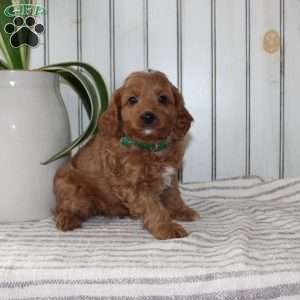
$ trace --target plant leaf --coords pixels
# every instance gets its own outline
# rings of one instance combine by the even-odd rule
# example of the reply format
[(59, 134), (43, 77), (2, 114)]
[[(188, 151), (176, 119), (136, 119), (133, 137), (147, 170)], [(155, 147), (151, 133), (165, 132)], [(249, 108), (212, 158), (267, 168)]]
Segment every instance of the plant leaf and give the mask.
[[(28, 69), (29, 65), (29, 58), (30, 50), (29, 46), (24, 45), (19, 48), (20, 49), (20, 53), (23, 66), (23, 69)], [(28, 4), (35, 5), (37, 4), (36, 0), (13, 0), (13, 2), (17, 2), (17, 4)]]
[(90, 106), (90, 122), (88, 126), (84, 132), (69, 145), (65, 147), (46, 161), (41, 164), (45, 164), (44, 165), (49, 163), (66, 155), (75, 147), (81, 143), (85, 139), (93, 134), (97, 127), (97, 121), (99, 113), (99, 98), (96, 91), (94, 86), (90, 82), (88, 78), (83, 74), (77, 70), (71, 68), (59, 66), (47, 66), (40, 69), (50, 72), (57, 73), (69, 82), (68, 79), (72, 78), (72, 82), (71, 86), (76, 86), (76, 91), (81, 89), (85, 92), (80, 93), (81, 98), (86, 104), (85, 106)]
[(24, 45), (19, 48), (20, 49), (20, 53), (22, 64), (22, 69), (23, 69), (27, 70), (29, 66), (29, 52), (30, 54), (29, 47)]
[(79, 82), (76, 76), (73, 75), (75, 74), (64, 72), (60, 72), (58, 71), (60, 76), (64, 79), (65, 79), (66, 83), (70, 85), (79, 96), (82, 101), (83, 104), (89, 118), (90, 120), (91, 116), (91, 107), (90, 103), (88, 99), (89, 96), (86, 91), (83, 87), (81, 83), (82, 82)]
[(9, 69), (8, 65), (3, 61), (0, 59), (0, 70), (3, 69), (1, 70), (5, 69)]
[[(50, 65), (46, 66), (47, 68), (50, 67), (80, 67), (85, 72), (87, 72), (92, 79), (97, 89), (97, 92), (101, 100), (101, 111), (99, 111), (99, 114), (107, 109), (108, 103), (108, 94), (105, 82), (103, 78), (99, 72), (93, 67), (90, 65), (86, 63), (71, 61), (72, 62), (67, 62)], [(42, 70), (46, 67), (43, 67), (39, 69)]]
[[(28, 47), (24, 45), (18, 48), (13, 48), (10, 43), (11, 34), (6, 33), (4, 29), (7, 23), (12, 23), (13, 19), (12, 17), (7, 17), (4, 13), (5, 8), (13, 4), (13, 1), (9, 0), (0, 0), (0, 49), (4, 56), (5, 61), (10, 69), (22, 69), (26, 68), (28, 62), (28, 49), (23, 49)], [(32, 3), (28, 0), (27, 3)], [(23, 51), (23, 56), (21, 53)]]

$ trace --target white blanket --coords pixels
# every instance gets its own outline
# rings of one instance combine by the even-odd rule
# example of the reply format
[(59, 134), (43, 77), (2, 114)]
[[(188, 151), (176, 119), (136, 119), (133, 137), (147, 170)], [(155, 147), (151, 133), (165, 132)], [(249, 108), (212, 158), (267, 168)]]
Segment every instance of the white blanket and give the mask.
[(107, 219), (100, 217), (94, 218), (84, 224), (82, 228), (71, 232), (63, 233), (56, 230), (53, 218), (40, 221), (6, 225), (0, 224), (0, 299), (87, 299), (156, 299), (244, 300), (265, 299), (300, 299), (300, 179), (271, 180), (265, 181), (257, 177), (250, 177), (204, 183), (187, 184), (182, 186), (182, 193), (188, 204), (202, 214), (200, 220), (191, 223), (181, 222), (190, 233), (186, 238), (161, 241), (155, 240), (148, 232), (143, 229), (140, 221), (128, 219)]

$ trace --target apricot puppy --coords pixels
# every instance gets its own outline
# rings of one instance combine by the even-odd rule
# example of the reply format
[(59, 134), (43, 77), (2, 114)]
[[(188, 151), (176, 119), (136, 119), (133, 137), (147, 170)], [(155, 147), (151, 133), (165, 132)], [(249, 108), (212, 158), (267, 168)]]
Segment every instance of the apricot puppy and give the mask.
[(176, 87), (172, 85), (165, 75), (157, 70), (147, 72), (133, 72), (119, 89), (115, 91), (109, 107), (98, 120), (99, 131), (73, 158), (57, 171), (54, 180), (54, 191), (57, 199), (56, 214), (56, 222), (57, 228), (63, 231), (72, 230), (81, 226), (82, 222), (91, 216), (97, 215), (142, 218), (145, 227), (158, 239), (180, 238), (187, 235), (184, 228), (173, 220), (191, 221), (198, 218), (198, 213), (186, 206), (182, 199), (178, 188), (177, 173), (182, 161), (184, 137), (189, 129), (193, 119), (185, 107), (183, 99)]

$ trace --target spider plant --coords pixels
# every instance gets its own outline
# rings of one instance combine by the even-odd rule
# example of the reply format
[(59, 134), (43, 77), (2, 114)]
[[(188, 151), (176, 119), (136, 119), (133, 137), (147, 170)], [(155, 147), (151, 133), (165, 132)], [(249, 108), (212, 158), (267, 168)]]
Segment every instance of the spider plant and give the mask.
[[(97, 129), (97, 119), (100, 114), (107, 109), (108, 101), (108, 95), (105, 83), (101, 75), (95, 68), (88, 64), (81, 62), (71, 61), (41, 67), (34, 70), (56, 73), (73, 88), (80, 98), (89, 118), (89, 124), (83, 133), (77, 138), (47, 160), (42, 164), (47, 164), (51, 162), (67, 155), (77, 146), (95, 133)], [(13, 48), (10, 43), (10, 35), (5, 32), (4, 28), (6, 24), (12, 22), (13, 17), (4, 15), (4, 10), (11, 6), (26, 7), (26, 8), (36, 6), (35, 0), (0, 0), (0, 70), (28, 70), (29, 65), (30, 49), (27, 45), (22, 45), (17, 48)]]

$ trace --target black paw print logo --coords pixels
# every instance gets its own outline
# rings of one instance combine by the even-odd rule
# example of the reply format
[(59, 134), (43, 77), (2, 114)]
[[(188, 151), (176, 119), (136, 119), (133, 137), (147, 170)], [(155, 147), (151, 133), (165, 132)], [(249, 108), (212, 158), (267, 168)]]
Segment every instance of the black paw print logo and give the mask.
[(26, 17), (25, 22), (22, 17), (18, 16), (14, 18), (13, 23), (9, 23), (5, 25), (4, 29), (7, 34), (11, 34), (10, 41), (11, 45), (16, 48), (19, 47), (24, 44), (33, 47), (39, 44), (39, 38), (37, 34), (41, 34), (44, 30), (44, 26), (41, 24), (36, 24), (36, 23), (35, 19), (31, 16)]

